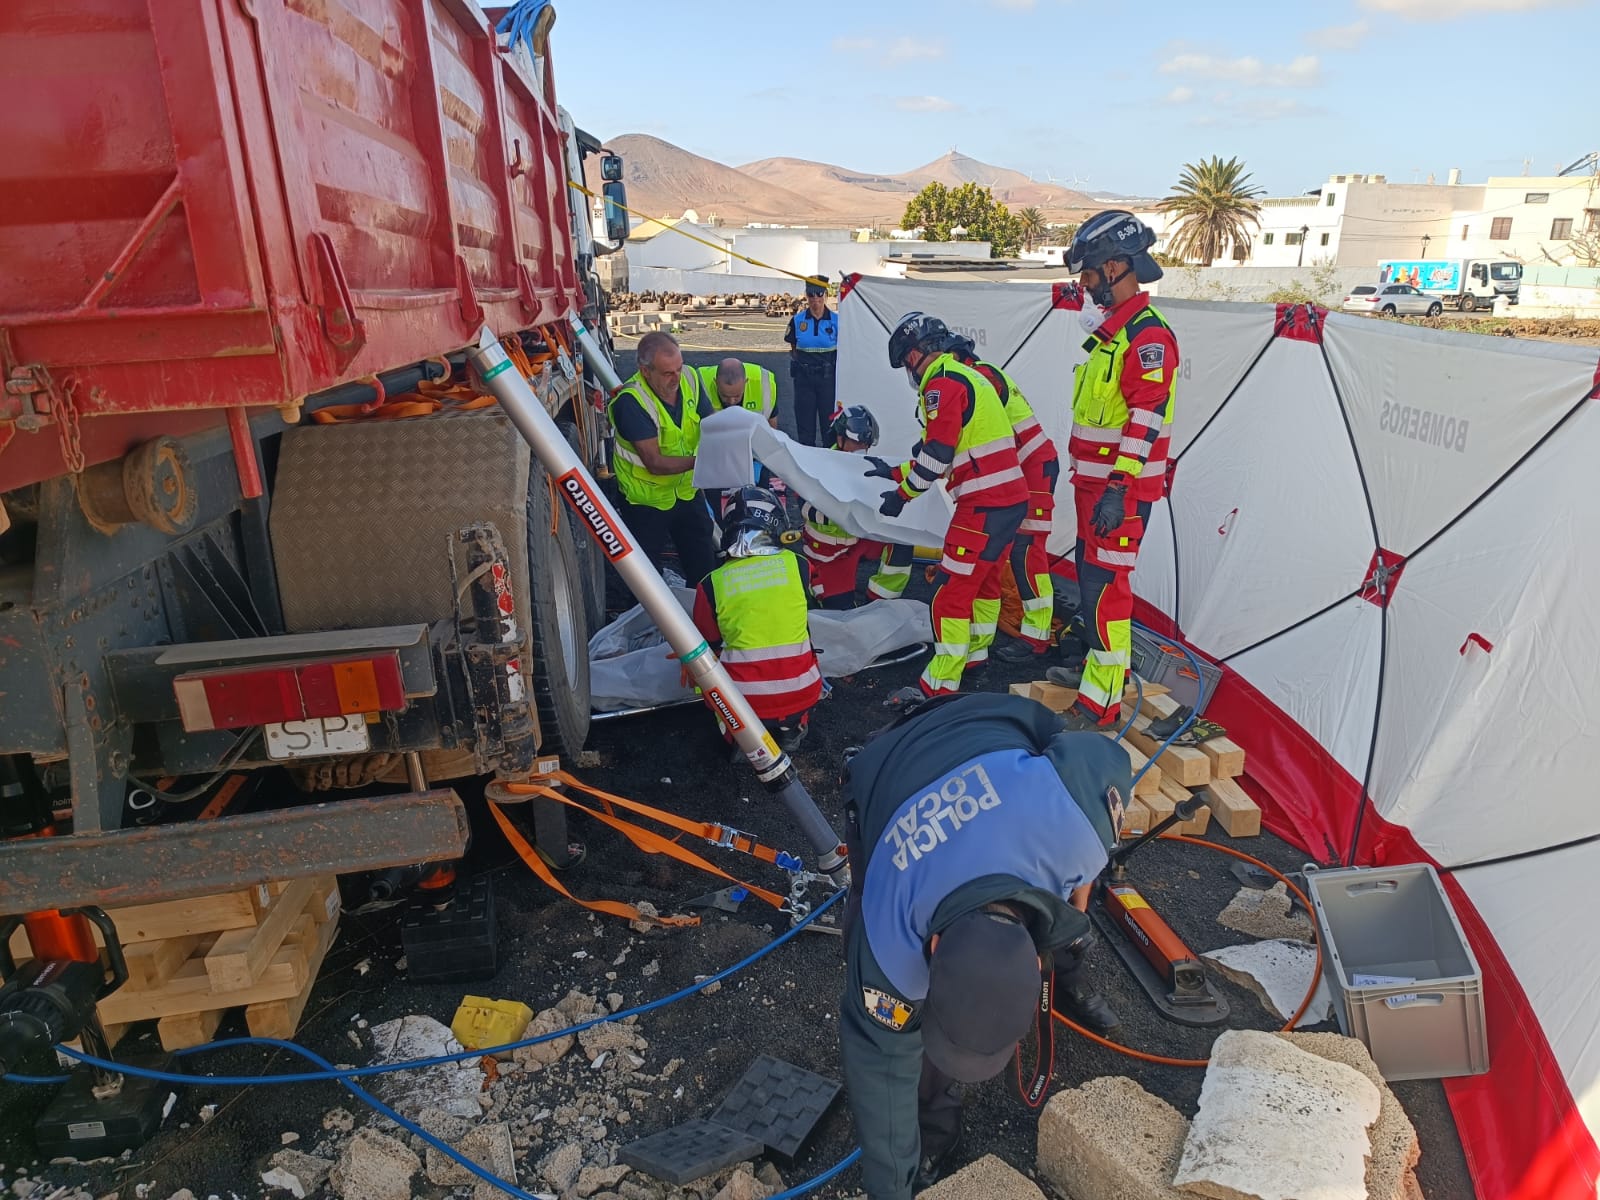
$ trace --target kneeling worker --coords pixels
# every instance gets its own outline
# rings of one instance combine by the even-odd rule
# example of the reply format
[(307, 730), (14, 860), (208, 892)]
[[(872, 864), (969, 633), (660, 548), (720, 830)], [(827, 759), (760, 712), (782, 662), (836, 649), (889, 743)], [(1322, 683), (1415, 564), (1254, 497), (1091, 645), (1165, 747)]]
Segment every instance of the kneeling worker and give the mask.
[(1092, 732), (1064, 732), (1061, 718), (1035, 702), (1012, 696), (979, 694), (932, 701), (894, 723), (850, 759), (846, 771), (846, 834), (854, 876), (846, 917), (846, 979), (840, 1025), (843, 1072), (863, 1154), (863, 1182), (870, 1200), (908, 1200), (952, 1165), (961, 1131), (960, 1083), (978, 1083), (1002, 1072), (1034, 1022), (1053, 954), (1058, 1008), (1100, 1033), (1116, 1028), (1116, 1016), (1079, 976), (1091, 929), (1085, 914), (1092, 886), (1120, 835), (1123, 796), (1130, 794), (1130, 759), (1117, 744)]
[(725, 561), (707, 575), (697, 588), (692, 618), (736, 684), (786, 753), (797, 749), (807, 733), (810, 711), (822, 695), (822, 677), (808, 629), (811, 588), (807, 563), (779, 544), (787, 523), (779, 499), (767, 489), (747, 485), (728, 495), (724, 509), (722, 551)]
[[(910, 546), (859, 539), (840, 526), (808, 501), (802, 507), (805, 556), (812, 568), (813, 592), (823, 609), (846, 610), (855, 607), (858, 566), (863, 557), (878, 557), (879, 568), (870, 579), (867, 590), (871, 599), (894, 599), (903, 596), (911, 571), (914, 549)], [(830, 428), (834, 448), (847, 453), (865, 453), (879, 440), (879, 424), (866, 407), (854, 404), (835, 415)]]

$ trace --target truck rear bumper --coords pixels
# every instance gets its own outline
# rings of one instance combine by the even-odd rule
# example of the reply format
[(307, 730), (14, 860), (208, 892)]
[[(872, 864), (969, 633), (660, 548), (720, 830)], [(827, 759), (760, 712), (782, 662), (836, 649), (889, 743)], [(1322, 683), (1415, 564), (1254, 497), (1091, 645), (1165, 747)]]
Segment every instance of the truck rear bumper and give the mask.
[(0, 916), (81, 905), (115, 907), (214, 894), (272, 881), (386, 868), (461, 857), (470, 832), (464, 807), (453, 789), (309, 805), (277, 811), (119, 831), (0, 841)]

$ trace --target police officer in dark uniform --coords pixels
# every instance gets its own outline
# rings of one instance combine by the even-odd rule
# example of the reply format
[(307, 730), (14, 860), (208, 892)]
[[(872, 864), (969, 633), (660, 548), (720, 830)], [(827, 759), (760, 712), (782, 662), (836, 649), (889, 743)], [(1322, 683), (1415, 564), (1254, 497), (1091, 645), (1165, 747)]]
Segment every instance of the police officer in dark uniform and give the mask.
[(1116, 1027), (1115, 1016), (1078, 976), (1090, 940), (1089, 893), (1121, 831), (1122, 798), (1130, 793), (1130, 760), (1120, 745), (1095, 733), (1065, 732), (1060, 715), (1021, 697), (980, 693), (930, 701), (890, 726), (850, 759), (846, 771), (847, 840), (855, 875), (845, 920), (847, 972), (840, 1024), (843, 1070), (862, 1151), (863, 1179), (870, 1200), (908, 1200), (951, 1167), (962, 1130), (959, 1085), (991, 1079), (1007, 1065), (1039, 1013), (1043, 981), (1054, 966), (1056, 1005), (1100, 1031)]
[(834, 413), (838, 328), (837, 314), (826, 305), (827, 286), (822, 280), (807, 280), (805, 288), (806, 304), (791, 318), (784, 337), (790, 348), (790, 371), (795, 391), (794, 408), (799, 442), (811, 446), (825, 444)]

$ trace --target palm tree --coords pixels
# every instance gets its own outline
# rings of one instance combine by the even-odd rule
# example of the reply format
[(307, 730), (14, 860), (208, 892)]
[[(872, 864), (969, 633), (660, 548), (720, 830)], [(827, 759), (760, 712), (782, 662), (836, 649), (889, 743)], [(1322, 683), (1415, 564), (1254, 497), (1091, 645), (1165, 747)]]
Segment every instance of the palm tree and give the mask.
[(1032, 250), (1038, 242), (1044, 239), (1047, 234), (1047, 226), (1043, 215), (1037, 207), (1027, 207), (1016, 214), (1020, 223), (1019, 232), (1026, 248)]
[(1231, 158), (1225, 162), (1218, 155), (1195, 164), (1185, 164), (1173, 194), (1158, 203), (1159, 210), (1178, 215), (1169, 250), (1185, 260), (1199, 259), (1207, 267), (1224, 254), (1229, 244), (1248, 253), (1251, 242), (1249, 227), (1259, 225), (1260, 206), (1255, 200), (1265, 189), (1249, 185), (1250, 176), (1239, 159)]

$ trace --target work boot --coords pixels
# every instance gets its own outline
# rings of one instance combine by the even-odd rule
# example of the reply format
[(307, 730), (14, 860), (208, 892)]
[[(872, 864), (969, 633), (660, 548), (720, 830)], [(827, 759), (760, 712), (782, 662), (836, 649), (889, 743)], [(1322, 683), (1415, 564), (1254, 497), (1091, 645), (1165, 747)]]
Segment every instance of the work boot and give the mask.
[(991, 648), (991, 656), (1004, 663), (1017, 664), (1034, 661), (1044, 655), (1046, 648), (1035, 648), (1032, 643), (1021, 639), (1013, 639), (1003, 644)]
[(1061, 714), (1064, 730), (1068, 732), (1115, 730), (1117, 726), (1114, 718), (1109, 722), (1104, 722), (1077, 703)]
[(921, 1158), (913, 1186), (915, 1192), (919, 1193), (933, 1186), (948, 1173), (955, 1164), (963, 1141), (963, 1129), (958, 1129), (954, 1140), (944, 1149), (936, 1155), (928, 1155)]
[(792, 756), (804, 741), (809, 731), (809, 723), (802, 723), (792, 727), (776, 729), (776, 740), (780, 750)]
[(1063, 1014), (1101, 1037), (1109, 1037), (1120, 1029), (1120, 1020), (1105, 998), (1090, 985), (1065, 973), (1058, 973), (1056, 977), (1057, 990), (1055, 999)]
[(1065, 666), (1053, 666), (1048, 668), (1046, 672), (1046, 678), (1048, 682), (1067, 688), (1076, 689), (1080, 688), (1082, 677), (1082, 664)]

